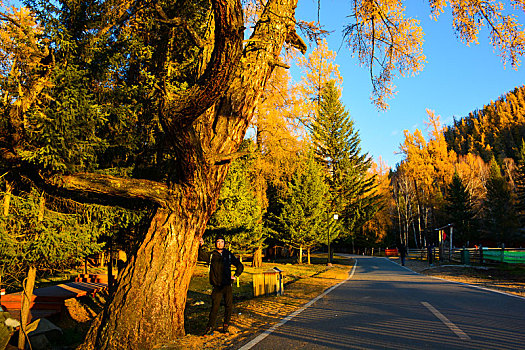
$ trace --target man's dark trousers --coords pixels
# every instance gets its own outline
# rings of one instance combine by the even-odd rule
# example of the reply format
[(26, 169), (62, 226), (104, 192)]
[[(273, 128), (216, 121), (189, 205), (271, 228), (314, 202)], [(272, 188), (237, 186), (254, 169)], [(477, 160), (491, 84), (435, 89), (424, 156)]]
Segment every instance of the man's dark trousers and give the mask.
[(227, 286), (219, 287), (214, 286), (211, 294), (212, 302), (212, 307), (210, 312), (209, 319), (208, 327), (213, 328), (215, 324), (219, 309), (221, 301), (224, 297), (225, 311), (224, 324), (229, 325), (231, 319), (233, 306), (233, 301), (232, 286), (227, 284)]

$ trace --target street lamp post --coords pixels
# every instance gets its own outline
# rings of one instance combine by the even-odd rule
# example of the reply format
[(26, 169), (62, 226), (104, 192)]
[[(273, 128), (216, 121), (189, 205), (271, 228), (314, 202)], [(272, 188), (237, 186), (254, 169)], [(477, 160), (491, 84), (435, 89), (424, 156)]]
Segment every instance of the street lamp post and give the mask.
[[(330, 266), (331, 266), (331, 249), (330, 247), (331, 239), (330, 235), (331, 231), (331, 226), (329, 226), (328, 235), (328, 250), (327, 265)], [(333, 216), (334, 222), (338, 219), (338, 214), (334, 214)]]

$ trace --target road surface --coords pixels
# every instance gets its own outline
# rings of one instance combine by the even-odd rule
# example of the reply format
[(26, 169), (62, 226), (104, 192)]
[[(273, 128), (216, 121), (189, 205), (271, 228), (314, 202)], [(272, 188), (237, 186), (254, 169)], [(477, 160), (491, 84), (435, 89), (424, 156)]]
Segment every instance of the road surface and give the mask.
[(273, 329), (271, 333), (267, 331), (242, 347), (241, 350), (256, 349), (454, 349), (525, 349), (525, 299), (420, 275), (402, 267), (384, 258), (353, 256), (357, 264), (350, 278), (300, 312)]

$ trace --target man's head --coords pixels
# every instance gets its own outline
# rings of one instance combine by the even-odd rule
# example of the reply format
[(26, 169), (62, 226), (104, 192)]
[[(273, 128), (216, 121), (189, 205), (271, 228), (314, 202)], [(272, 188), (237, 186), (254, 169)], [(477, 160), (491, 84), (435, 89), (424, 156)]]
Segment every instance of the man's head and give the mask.
[(215, 240), (215, 245), (217, 250), (222, 251), (224, 248), (225, 244), (225, 240), (224, 236), (220, 235), (218, 235)]

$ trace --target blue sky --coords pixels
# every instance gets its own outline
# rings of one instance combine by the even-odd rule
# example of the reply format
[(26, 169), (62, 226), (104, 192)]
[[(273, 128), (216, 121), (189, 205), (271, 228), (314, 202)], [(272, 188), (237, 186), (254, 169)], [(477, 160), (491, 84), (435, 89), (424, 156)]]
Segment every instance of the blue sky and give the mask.
[[(362, 149), (376, 159), (380, 156), (391, 168), (403, 158), (393, 153), (399, 151), (399, 145), (403, 140), (403, 130), (407, 129), (412, 132), (418, 127), (426, 135), (425, 123), (427, 119), (426, 108), (434, 110), (444, 124), (451, 125), (454, 116), (458, 119), (465, 116), (471, 111), (482, 108), (486, 104), (518, 86), (525, 84), (525, 56), (521, 67), (516, 71), (509, 66), (504, 68), (502, 61), (488, 41), (488, 31), (482, 30), (478, 45), (465, 46), (454, 35), (449, 7), (436, 23), (429, 18), (430, 12), (427, 0), (406, 1), (407, 14), (420, 20), (425, 34), (424, 52), (428, 60), (422, 72), (414, 77), (397, 78), (394, 83), (398, 92), (393, 99), (389, 100), (390, 110), (380, 113), (370, 102), (371, 87), (368, 69), (359, 67), (357, 59), (353, 58), (347, 45), (342, 42), (342, 29), (348, 22), (347, 16), (350, 12), (350, 0), (322, 0), (321, 5), (321, 23), (327, 31), (333, 31), (327, 39), (330, 50), (338, 52), (336, 62), (343, 78), (343, 102), (354, 121), (362, 141)], [(317, 0), (299, 0), (295, 18), (307, 21), (317, 21)], [(299, 81), (300, 76), (297, 70), (291, 69), (294, 80)]]

